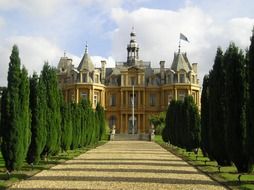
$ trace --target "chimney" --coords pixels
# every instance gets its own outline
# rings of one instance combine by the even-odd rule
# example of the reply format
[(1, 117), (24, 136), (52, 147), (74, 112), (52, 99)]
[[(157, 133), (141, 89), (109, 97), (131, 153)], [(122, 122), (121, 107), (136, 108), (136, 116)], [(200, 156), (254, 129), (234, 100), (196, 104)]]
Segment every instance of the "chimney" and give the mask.
[(192, 63), (192, 68), (195, 73), (197, 73), (197, 63)]
[(161, 80), (161, 84), (164, 84), (165, 82), (165, 61), (160, 61), (160, 70)]
[(104, 84), (105, 84), (106, 72), (106, 66), (105, 68), (106, 64), (106, 62), (107, 61), (103, 60), (101, 62), (101, 83)]

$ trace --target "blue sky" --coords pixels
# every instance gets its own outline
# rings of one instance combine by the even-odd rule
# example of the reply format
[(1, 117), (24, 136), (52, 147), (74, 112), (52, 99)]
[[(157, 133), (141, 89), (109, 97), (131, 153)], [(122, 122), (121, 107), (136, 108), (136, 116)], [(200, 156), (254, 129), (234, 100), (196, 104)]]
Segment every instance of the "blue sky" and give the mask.
[(244, 49), (249, 46), (249, 39), (254, 22), (254, 14), (253, 10), (254, 4), (253, 0), (223, 0), (219, 1), (209, 0), (0, 0), (0, 85), (6, 85), (6, 80), (10, 53), (14, 43), (18, 45), (22, 62), (29, 71), (30, 75), (33, 71), (40, 72), (45, 60), (56, 66), (65, 50), (68, 56), (72, 58), (75, 65), (77, 66), (84, 51), (85, 43), (88, 42), (89, 52), (96, 66), (100, 66), (100, 60), (107, 60), (107, 67), (113, 67), (115, 61), (124, 61), (126, 58), (126, 46), (129, 41), (129, 34), (133, 25), (137, 34), (137, 40), (140, 45), (140, 58), (146, 61), (151, 61), (154, 67), (159, 67), (159, 60), (166, 60), (166, 67), (170, 67), (174, 53), (177, 49), (180, 31), (188, 37), (190, 43), (182, 43), (182, 51), (187, 52), (190, 62), (197, 62), (200, 74), (200, 80), (202, 81), (203, 75), (211, 69), (217, 46), (221, 46), (224, 50), (232, 40), (239, 46)]

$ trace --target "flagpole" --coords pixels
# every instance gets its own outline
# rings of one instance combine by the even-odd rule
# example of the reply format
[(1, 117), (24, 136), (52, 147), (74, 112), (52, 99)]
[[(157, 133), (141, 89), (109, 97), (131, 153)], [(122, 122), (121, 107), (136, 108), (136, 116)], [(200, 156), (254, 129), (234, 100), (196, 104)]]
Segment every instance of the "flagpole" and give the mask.
[(134, 100), (135, 102), (134, 93), (134, 84), (132, 87), (132, 95), (133, 93), (132, 98), (133, 98), (132, 105), (132, 134), (134, 134)]
[(178, 48), (179, 46), (178, 52), (180, 55), (181, 42), (181, 37), (179, 40), (179, 45)]

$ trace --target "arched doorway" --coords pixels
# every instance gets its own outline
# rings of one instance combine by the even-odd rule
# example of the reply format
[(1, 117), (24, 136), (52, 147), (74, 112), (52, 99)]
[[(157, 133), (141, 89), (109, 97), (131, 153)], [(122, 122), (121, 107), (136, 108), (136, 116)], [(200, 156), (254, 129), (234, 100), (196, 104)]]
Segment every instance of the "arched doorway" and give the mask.
[(138, 130), (137, 129), (137, 120), (135, 116), (134, 117), (134, 127), (133, 125), (133, 121), (132, 117), (133, 116), (129, 117), (128, 124), (128, 133), (130, 134), (134, 134), (132, 133), (137, 134)]

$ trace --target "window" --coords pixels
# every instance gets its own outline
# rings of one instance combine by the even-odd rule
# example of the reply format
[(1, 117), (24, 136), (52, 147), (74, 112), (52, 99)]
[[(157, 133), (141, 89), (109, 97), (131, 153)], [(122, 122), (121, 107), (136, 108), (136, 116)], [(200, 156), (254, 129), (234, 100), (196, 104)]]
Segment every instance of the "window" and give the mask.
[(133, 104), (133, 100), (134, 102), (134, 105), (137, 105), (137, 101), (136, 94), (134, 94), (134, 101), (133, 99), (133, 94), (131, 93), (129, 97), (129, 105), (132, 106)]
[(85, 83), (87, 83), (87, 73), (83, 73), (82, 76), (82, 81)]
[(130, 79), (130, 83), (131, 85), (135, 85), (136, 83), (135, 77), (131, 77)]
[(99, 83), (99, 77), (96, 73), (95, 78), (95, 83)]
[(185, 95), (184, 93), (179, 93), (179, 97), (178, 95), (179, 100), (184, 101)]
[(180, 74), (180, 83), (185, 83), (185, 74)]
[(196, 76), (192, 75), (192, 83), (195, 83), (195, 77)]
[(150, 94), (150, 106), (155, 106), (156, 96), (155, 94)]
[(81, 92), (80, 95), (81, 99), (86, 100), (87, 100), (87, 96), (88, 97), (86, 92)]
[(114, 94), (113, 93), (110, 97), (110, 106), (116, 106), (116, 95)]
[(94, 106), (97, 106), (98, 99), (98, 95), (96, 94), (94, 94)]

